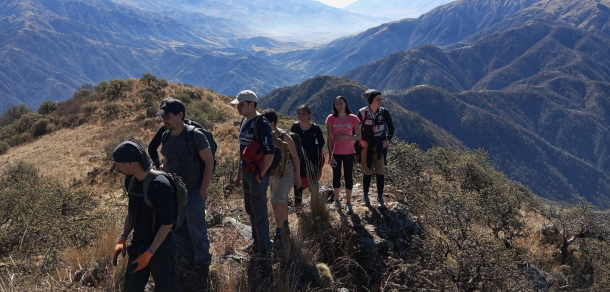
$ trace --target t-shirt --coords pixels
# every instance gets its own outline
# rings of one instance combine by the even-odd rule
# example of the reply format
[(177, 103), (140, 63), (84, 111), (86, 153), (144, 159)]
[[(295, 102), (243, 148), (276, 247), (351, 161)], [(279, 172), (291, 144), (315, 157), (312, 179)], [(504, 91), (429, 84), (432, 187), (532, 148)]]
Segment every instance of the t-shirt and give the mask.
[[(275, 148), (273, 140), (273, 133), (269, 121), (265, 118), (261, 116), (258, 123), (257, 129), (260, 143), (264, 154), (275, 154)], [(244, 119), (241, 126), (239, 134), (240, 150), (240, 157), (242, 169), (245, 169), (247, 164), (244, 159), (242, 154), (246, 146), (255, 139), (254, 130), (255, 126), (254, 121), (258, 119), (255, 117), (249, 120)]]
[(351, 154), (355, 154), (354, 144), (353, 146), (354, 141), (352, 140), (346, 139), (338, 141), (333, 138), (339, 134), (354, 135), (354, 130), (360, 123), (360, 121), (356, 115), (350, 114), (344, 118), (334, 117), (332, 114), (327, 117), (326, 123), (328, 127), (331, 127), (332, 139), (329, 143), (332, 143), (333, 154), (346, 155)]
[[(166, 142), (163, 146), (161, 152), (167, 160), (164, 166), (165, 171), (169, 173), (173, 173), (181, 177), (188, 191), (189, 196), (197, 194), (201, 186), (203, 176), (203, 172), (199, 160), (199, 156), (194, 156), (189, 147), (186, 141), (187, 127), (177, 136), (173, 136), (170, 132)], [(198, 152), (204, 149), (211, 148), (206, 137), (199, 129), (195, 129), (193, 133), (193, 139)]]
[(302, 147), (304, 151), (304, 157), (308, 161), (301, 161), (301, 168), (300, 172), (302, 177), (307, 177), (307, 163), (313, 163), (314, 178), (316, 176), (321, 162), (321, 158), (320, 154), (325, 144), (324, 136), (321, 129), (317, 124), (313, 124), (310, 128), (306, 130), (302, 130), (299, 122), (295, 122), (292, 126), (290, 131), (298, 134), (301, 140)]
[[(129, 196), (129, 202), (128, 209), (131, 216), (131, 222), (134, 227), (133, 237), (141, 244), (146, 245), (152, 244), (155, 236), (161, 225), (166, 225), (173, 224), (174, 217), (174, 194), (169, 181), (164, 176), (159, 175), (151, 182), (148, 188), (148, 197), (157, 212), (146, 204), (142, 196)], [(143, 181), (139, 181), (135, 179), (131, 192), (141, 194), (143, 194)], [(125, 181), (125, 189), (128, 189), (132, 176), (126, 176)], [(153, 220), (155, 225), (153, 230)]]

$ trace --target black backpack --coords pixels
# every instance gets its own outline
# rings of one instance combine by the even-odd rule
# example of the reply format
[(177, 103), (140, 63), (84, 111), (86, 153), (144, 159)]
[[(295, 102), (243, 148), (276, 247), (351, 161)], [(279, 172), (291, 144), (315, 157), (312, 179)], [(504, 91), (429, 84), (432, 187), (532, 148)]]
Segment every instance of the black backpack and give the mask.
[[(195, 121), (190, 120), (186, 120), (183, 122), (187, 125), (186, 141), (189, 149), (194, 156), (198, 157), (198, 160), (202, 168), (206, 165), (201, 158), (197, 150), (194, 142), (193, 133), (195, 129), (199, 129), (206, 137), (209, 143), (213, 158), (214, 158), (214, 170), (217, 164), (216, 156), (217, 144), (213, 136), (212, 132), (206, 129), (199, 123)], [(164, 146), (169, 137), (170, 130), (166, 130), (163, 134), (162, 139), (162, 143)]]
[[(186, 207), (188, 200), (188, 192), (181, 178), (178, 176), (161, 171), (151, 170), (144, 180), (143, 183), (143, 194), (137, 193), (131, 191), (136, 178), (132, 177), (127, 190), (129, 196), (142, 197), (147, 206), (154, 210), (155, 212), (159, 212), (152, 204), (148, 196), (148, 188), (150, 184), (157, 176), (162, 175), (170, 182), (174, 195), (174, 225), (172, 229), (178, 228), (183, 222), (185, 217)], [(156, 216), (154, 216), (152, 224), (152, 230), (155, 231), (156, 220)]]
[(304, 151), (302, 147), (302, 143), (300, 137), (297, 133), (292, 132), (288, 130), (282, 130), (279, 135), (278, 135), (280, 139), (283, 139), (283, 136), (287, 134), (291, 137), (294, 142), (295, 146), (296, 149), (298, 154), (299, 160), (302, 164), (304, 161)]

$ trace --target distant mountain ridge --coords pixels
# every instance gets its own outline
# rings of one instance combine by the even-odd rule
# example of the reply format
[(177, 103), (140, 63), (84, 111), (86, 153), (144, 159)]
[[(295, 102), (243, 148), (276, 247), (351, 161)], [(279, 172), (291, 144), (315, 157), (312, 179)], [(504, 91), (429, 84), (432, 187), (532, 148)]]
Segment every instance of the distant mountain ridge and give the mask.
[(386, 0), (382, 1), (372, 0), (359, 0), (341, 9), (343, 9), (351, 12), (367, 15), (371, 15), (384, 16), (389, 18), (392, 20), (398, 20), (406, 18), (416, 18), (438, 6), (446, 4), (453, 0), (413, 0), (409, 1), (399, 0)]

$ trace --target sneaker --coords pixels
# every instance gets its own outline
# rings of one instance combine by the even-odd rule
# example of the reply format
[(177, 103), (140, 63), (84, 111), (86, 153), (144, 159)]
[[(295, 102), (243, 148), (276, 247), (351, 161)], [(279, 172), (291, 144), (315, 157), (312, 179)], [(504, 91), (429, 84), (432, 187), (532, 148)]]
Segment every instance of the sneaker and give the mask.
[(333, 205), (337, 210), (341, 209), (341, 205), (340, 201), (336, 200), (335, 200), (333, 204)]
[(385, 204), (384, 203), (383, 197), (378, 197), (377, 202), (377, 207), (380, 208), (385, 208)]
[(351, 203), (348, 203), (346, 204), (347, 208), (347, 214), (350, 215), (354, 214), (353, 210), (352, 205)]
[(361, 202), (361, 205), (364, 206), (368, 206), (370, 205), (370, 201), (368, 197), (369, 196), (364, 196)]

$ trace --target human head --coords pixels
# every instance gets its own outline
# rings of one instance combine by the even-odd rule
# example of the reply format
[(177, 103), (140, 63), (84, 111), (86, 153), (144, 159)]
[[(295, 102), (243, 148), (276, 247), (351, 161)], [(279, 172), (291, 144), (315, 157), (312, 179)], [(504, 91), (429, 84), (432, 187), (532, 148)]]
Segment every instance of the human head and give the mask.
[(178, 116), (180, 112), (181, 114), (182, 112), (182, 120), (184, 120), (185, 112), (185, 106), (180, 100), (172, 98), (166, 98), (161, 101), (160, 105), (160, 109), (156, 114), (157, 116), (161, 116), (161, 117), (171, 114), (169, 113), (176, 115), (174, 116)]
[(117, 146), (113, 151), (112, 156), (113, 160), (115, 163), (115, 169), (127, 175), (134, 175), (135, 170), (140, 167), (142, 171), (148, 171), (151, 167), (150, 159), (147, 154), (143, 147), (138, 143), (131, 141), (124, 141)]
[(312, 116), (311, 118), (312, 113), (310, 107), (306, 105), (303, 104), (298, 107), (296, 111), (297, 115), (297, 119), (301, 122), (309, 121), (312, 123), (313, 123)]
[(269, 108), (265, 110), (264, 110), (262, 114), (271, 124), (273, 128), (277, 126), (278, 116), (276, 112), (273, 109)]
[(345, 105), (345, 111), (346, 115), (348, 115), (352, 113), (350, 109), (346, 98), (342, 96), (338, 96), (334, 99), (333, 104), (333, 116), (337, 117), (339, 115), (339, 111), (336, 106), (337, 101), (342, 101)]
[(365, 91), (364, 91), (361, 96), (362, 98), (366, 99), (369, 105), (372, 104), (376, 96), (381, 96), (381, 92), (377, 90), (373, 89), (369, 89)]
[(258, 98), (254, 92), (250, 90), (244, 90), (239, 93), (233, 101), (231, 101), (231, 104), (236, 105), (239, 114), (243, 116), (247, 116), (256, 110)]

